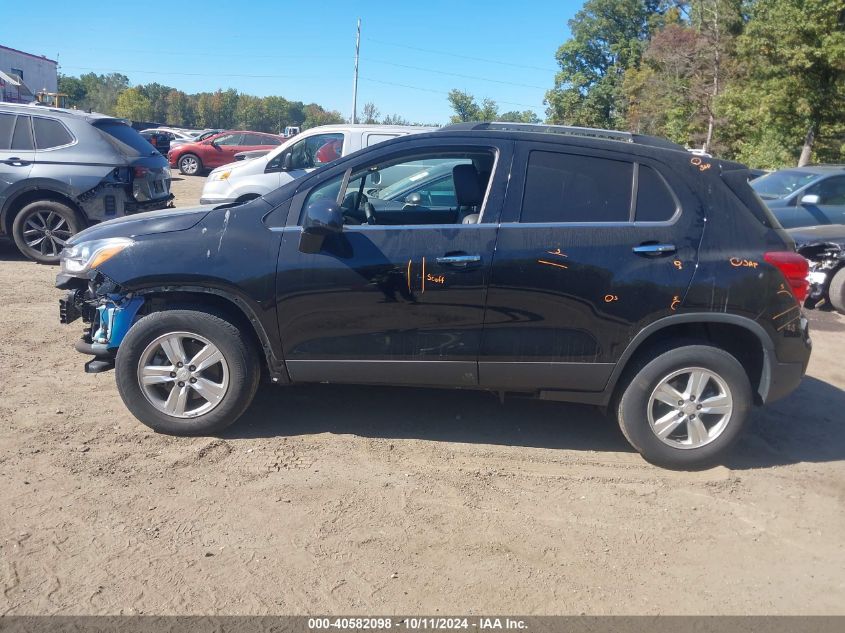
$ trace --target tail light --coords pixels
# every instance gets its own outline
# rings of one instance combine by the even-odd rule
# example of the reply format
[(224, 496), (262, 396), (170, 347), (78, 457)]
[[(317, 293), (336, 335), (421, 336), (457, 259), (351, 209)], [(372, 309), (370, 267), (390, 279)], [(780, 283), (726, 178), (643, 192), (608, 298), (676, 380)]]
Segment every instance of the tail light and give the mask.
[(779, 269), (786, 279), (790, 286), (792, 292), (798, 302), (801, 303), (806, 299), (809, 288), (809, 282), (807, 278), (809, 270), (809, 263), (804, 257), (794, 252), (789, 251), (765, 252), (764, 260)]

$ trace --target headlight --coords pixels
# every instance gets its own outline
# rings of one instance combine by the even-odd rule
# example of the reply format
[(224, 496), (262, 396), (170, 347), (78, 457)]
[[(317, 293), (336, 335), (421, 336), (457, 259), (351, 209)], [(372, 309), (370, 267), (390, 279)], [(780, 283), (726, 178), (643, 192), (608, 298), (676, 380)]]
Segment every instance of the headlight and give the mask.
[(135, 243), (132, 239), (119, 237), (97, 240), (85, 241), (63, 249), (60, 261), (61, 272), (72, 276), (85, 277), (89, 272)]
[(222, 171), (222, 172), (211, 174), (211, 181), (220, 181), (227, 180), (231, 174), (231, 170)]

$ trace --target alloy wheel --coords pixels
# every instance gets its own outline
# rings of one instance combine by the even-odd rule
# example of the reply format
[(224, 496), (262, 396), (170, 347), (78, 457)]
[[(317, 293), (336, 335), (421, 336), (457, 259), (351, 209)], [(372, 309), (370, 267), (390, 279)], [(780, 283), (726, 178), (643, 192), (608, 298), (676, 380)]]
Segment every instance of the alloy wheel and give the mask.
[(180, 162), (180, 166), (183, 172), (189, 175), (193, 175), (198, 172), (199, 166), (197, 159), (192, 156), (184, 156)]
[(218, 347), (202, 336), (187, 332), (172, 332), (158, 337), (147, 345), (140, 357), (137, 374), (139, 384), (147, 400), (158, 410), (172, 417), (187, 419), (206, 414), (221, 403), (229, 387), (229, 368), (225, 358)]
[(73, 233), (67, 219), (55, 211), (49, 210), (38, 210), (25, 219), (23, 231), (23, 237), (27, 247), (38, 252), (43, 256), (57, 257)]
[(650, 396), (648, 404), (648, 422), (655, 435), (664, 443), (675, 448), (686, 449), (699, 448), (715, 440), (725, 429), (729, 423), (733, 412), (733, 400), (731, 392), (725, 380), (713, 371), (699, 367), (691, 367), (675, 371), (660, 380)]

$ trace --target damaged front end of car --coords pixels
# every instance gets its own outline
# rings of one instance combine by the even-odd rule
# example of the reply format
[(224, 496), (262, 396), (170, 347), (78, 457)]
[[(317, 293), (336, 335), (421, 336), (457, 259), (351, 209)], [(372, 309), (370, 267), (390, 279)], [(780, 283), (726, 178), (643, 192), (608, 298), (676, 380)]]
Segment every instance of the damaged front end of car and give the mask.
[(811, 308), (819, 307), (825, 302), (829, 284), (833, 273), (845, 263), (845, 248), (840, 244), (825, 241), (798, 245), (797, 252), (808, 260), (810, 265), (808, 275), (809, 291), (804, 307)]
[(144, 298), (124, 291), (118, 284), (96, 269), (98, 265), (134, 244), (130, 238), (112, 238), (91, 241), (68, 247), (63, 253), (61, 261), (61, 271), (58, 276), (56, 286), (67, 291), (66, 297), (60, 300), (60, 323), (69, 324), (80, 318), (85, 325), (82, 336), (75, 346), (78, 352), (94, 357), (85, 364), (85, 372), (97, 373), (113, 369), (115, 356), (119, 346), (144, 304)]

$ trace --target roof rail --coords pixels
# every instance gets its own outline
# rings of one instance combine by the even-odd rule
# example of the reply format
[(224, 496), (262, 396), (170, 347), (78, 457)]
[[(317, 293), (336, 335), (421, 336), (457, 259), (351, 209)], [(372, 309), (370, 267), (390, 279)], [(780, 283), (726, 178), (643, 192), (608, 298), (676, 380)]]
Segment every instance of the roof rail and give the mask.
[(626, 142), (685, 151), (687, 150), (682, 146), (662, 138), (621, 131), (572, 126), (503, 122), (467, 122), (444, 126), (439, 130), (460, 131), (509, 131), (554, 134)]

